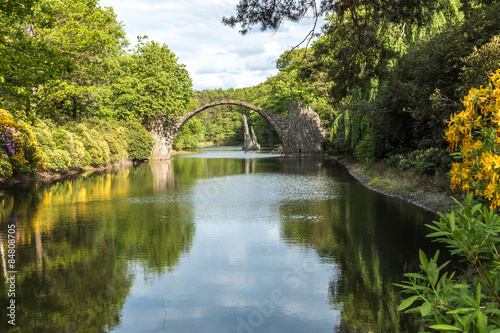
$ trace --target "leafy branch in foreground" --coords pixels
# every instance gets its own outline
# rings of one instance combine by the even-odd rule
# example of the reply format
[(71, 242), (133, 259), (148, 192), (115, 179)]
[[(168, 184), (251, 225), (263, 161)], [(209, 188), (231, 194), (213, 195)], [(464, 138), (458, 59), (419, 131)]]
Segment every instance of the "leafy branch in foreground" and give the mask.
[[(500, 263), (497, 245), (500, 240), (498, 236), (500, 229), (500, 217), (495, 210), (474, 202), (472, 194), (468, 194), (463, 205), (455, 200), (459, 208), (446, 215), (439, 214), (440, 219), (427, 226), (434, 231), (427, 237), (436, 237), (435, 241), (445, 243), (452, 253), (459, 256), (472, 267), (459, 283), (455, 277), (455, 272), (450, 274), (443, 271), (449, 262), (445, 263), (438, 267), (439, 250), (432, 258), (427, 258), (425, 254), (420, 250), (421, 273), (405, 273), (406, 280), (396, 286), (403, 288), (403, 292), (413, 295), (403, 300), (398, 309), (407, 313), (418, 313), (429, 328), (442, 332), (455, 331), (475, 333), (500, 333), (500, 300), (498, 295), (500, 290)], [(417, 305), (412, 307), (415, 301)]]

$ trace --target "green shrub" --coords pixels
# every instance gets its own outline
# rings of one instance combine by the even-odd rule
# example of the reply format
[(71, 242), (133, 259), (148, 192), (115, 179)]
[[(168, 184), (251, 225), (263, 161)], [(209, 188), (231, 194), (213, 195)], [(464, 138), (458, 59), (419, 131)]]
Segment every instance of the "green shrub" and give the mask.
[(369, 162), (374, 160), (375, 158), (375, 147), (374, 147), (372, 135), (369, 133), (367, 133), (358, 144), (355, 149), (354, 154), (357, 160), (361, 162)]
[(11, 177), (13, 173), (12, 167), (9, 161), (9, 159), (7, 155), (3, 149), (0, 149), (0, 178), (6, 179)]
[(47, 152), (46, 155), (47, 154), (49, 161), (47, 168), (47, 169), (57, 171), (66, 171), (70, 169), (71, 162), (71, 158), (68, 152), (64, 150), (59, 149), (55, 149), (57, 150)]
[(56, 145), (53, 139), (51, 128), (55, 126), (49, 121), (38, 121), (36, 124), (32, 126), (32, 130), (35, 135), (38, 145), (44, 152), (56, 150)]
[[(83, 160), (84, 165), (98, 166), (99, 165), (105, 164), (110, 162), (110, 155), (109, 148), (106, 142), (103, 137), (99, 132), (92, 128), (89, 129), (85, 124), (81, 123), (74, 128), (74, 132), (78, 135), (81, 142), (82, 142), (85, 149), (85, 152)], [(70, 128), (68, 124), (65, 128)]]
[(129, 157), (135, 160), (141, 160), (148, 159), (151, 155), (152, 149), (154, 145), (154, 141), (151, 135), (140, 123), (132, 122), (120, 122), (126, 130), (127, 153)]
[(46, 169), (50, 170), (59, 171), (67, 171), (70, 167), (71, 162), (71, 158), (69, 154), (66, 150), (58, 148), (55, 142), (53, 137), (53, 133), (52, 128), (55, 126), (49, 121), (39, 121), (36, 125), (32, 127), (33, 132), (35, 135), (37, 142), (40, 147), (42, 151), (42, 159)]
[(127, 158), (128, 154), (126, 149), (127, 145), (125, 138), (126, 134), (126, 129), (117, 122), (113, 122), (101, 120), (95, 118), (88, 122), (88, 124), (93, 126), (102, 136), (108, 145), (109, 150), (110, 154), (110, 159), (111, 163), (116, 163), (122, 161)]
[(448, 159), (448, 154), (443, 150), (436, 148), (430, 148), (425, 150), (416, 150), (406, 154), (396, 154), (392, 155), (386, 160), (386, 164), (401, 171), (415, 170), (418, 173), (424, 175), (431, 175), (435, 174), (436, 170), (440, 168), (444, 169), (448, 169), (449, 167), (447, 163)]
[[(439, 251), (430, 259), (420, 250), (421, 273), (406, 273), (404, 283), (396, 285), (403, 288), (403, 292), (412, 295), (401, 302), (398, 310), (404, 310), (408, 313), (418, 313), (429, 328), (443, 332), (457, 331), (462, 332), (479, 333), (496, 332), (500, 331), (500, 265), (497, 246), (500, 241), (500, 217), (496, 211), (489, 208), (485, 205), (473, 203), (473, 194), (469, 193), (465, 199), (465, 206), (455, 201), (460, 208), (445, 216), (439, 213), (440, 220), (431, 225), (426, 225), (434, 231), (427, 237), (435, 237), (438, 242), (445, 243), (453, 255), (457, 255), (470, 266), (467, 279), (463, 278), (459, 281), (455, 276), (455, 272), (448, 274), (444, 269), (449, 262), (438, 266)], [(416, 301), (416, 306), (411, 307)]]
[(78, 135), (60, 127), (53, 129), (53, 138), (57, 148), (65, 151), (69, 154), (70, 161), (68, 166), (72, 169), (80, 169), (85, 167), (85, 148), (83, 144), (79, 139)]

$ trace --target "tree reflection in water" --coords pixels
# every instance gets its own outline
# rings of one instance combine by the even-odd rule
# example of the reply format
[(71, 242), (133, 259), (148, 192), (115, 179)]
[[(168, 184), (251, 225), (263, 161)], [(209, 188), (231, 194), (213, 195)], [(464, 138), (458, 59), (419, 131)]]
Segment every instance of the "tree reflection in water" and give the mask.
[[(177, 192), (170, 161), (148, 167), (114, 170), (19, 191), (3, 198), (1, 213), (1, 226), (4, 231), (10, 217), (15, 216), (18, 220), (16, 258), (17, 265), (16, 302), (16, 328), (24, 332), (91, 332), (109, 331), (120, 325), (122, 309), (133, 282), (135, 269), (140, 266), (150, 276), (174, 269), (183, 253), (189, 251), (195, 231), (188, 205), (170, 204), (169, 192)], [(9, 302), (5, 288), (5, 275), (1, 274), (0, 289), (0, 306), (5, 308)], [(151, 200), (154, 192), (165, 192), (164, 200)], [(12, 327), (4, 319), (0, 323), (0, 331), (8, 331)]]
[[(429, 242), (425, 244), (416, 243), (416, 239), (424, 239), (427, 232), (422, 225), (433, 219), (434, 215), (403, 201), (395, 204), (393, 199), (364, 190), (359, 183), (343, 182), (337, 190), (343, 194), (334, 200), (285, 203), (280, 208), (283, 217), (282, 224), (282, 236), (293, 246), (302, 246), (315, 249), (322, 259), (337, 264), (341, 273), (331, 280), (329, 290), (330, 294), (329, 299), (331, 306), (341, 312), (341, 322), (335, 332), (416, 332), (418, 328), (410, 317), (403, 317), (396, 311), (401, 299), (399, 289), (391, 284), (399, 281), (404, 272), (418, 270), (418, 260), (417, 255), (419, 247), (437, 248)], [(335, 174), (337, 180), (348, 175)]]

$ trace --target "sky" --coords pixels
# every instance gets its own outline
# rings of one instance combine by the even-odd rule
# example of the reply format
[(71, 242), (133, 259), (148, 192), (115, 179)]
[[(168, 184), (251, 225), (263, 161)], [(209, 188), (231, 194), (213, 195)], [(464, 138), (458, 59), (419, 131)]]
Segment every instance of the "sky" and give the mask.
[(304, 19), (298, 23), (286, 23), (277, 31), (260, 32), (258, 25), (244, 37), (238, 33), (239, 27), (231, 28), (220, 23), (223, 16), (235, 15), (238, 0), (100, 0), (99, 5), (103, 7), (112, 6), (117, 16), (117, 20), (123, 23), (131, 47), (137, 43), (137, 36), (147, 35), (151, 40), (166, 44), (176, 55), (179, 63), (185, 65), (193, 82), (193, 86), (195, 90), (239, 88), (254, 86), (277, 74), (275, 63), (280, 55), (302, 41), (313, 27), (313, 20)]

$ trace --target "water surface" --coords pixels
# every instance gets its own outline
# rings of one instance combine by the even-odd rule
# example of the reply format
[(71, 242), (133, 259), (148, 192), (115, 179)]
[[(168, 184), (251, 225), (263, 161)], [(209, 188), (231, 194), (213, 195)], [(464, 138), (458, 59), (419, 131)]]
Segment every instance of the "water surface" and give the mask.
[[(400, 200), (383, 196), (363, 187), (335, 162), (310, 159), (295, 159), (260, 153), (245, 153), (239, 148), (213, 148), (201, 151), (198, 155), (177, 156), (170, 161), (88, 175), (55, 183), (11, 191), (2, 199), (0, 228), (5, 259), (7, 248), (8, 225), (15, 225), (16, 248), (16, 328), (23, 332), (279, 332), (415, 332), (417, 328), (395, 311), (401, 299), (399, 292), (391, 283), (399, 282), (404, 271), (418, 271), (418, 248), (433, 254), (434, 249), (425, 237), (427, 231), (423, 225), (434, 218), (433, 214)], [(7, 261), (2, 261), (1, 302), (3, 310), (10, 303), (5, 280), (11, 275)], [(0, 332), (13, 328), (2, 318)]]

